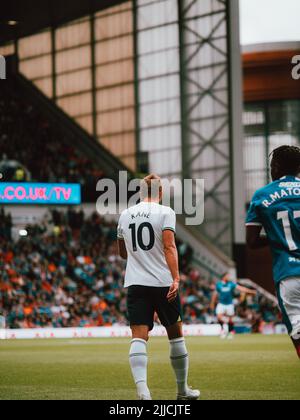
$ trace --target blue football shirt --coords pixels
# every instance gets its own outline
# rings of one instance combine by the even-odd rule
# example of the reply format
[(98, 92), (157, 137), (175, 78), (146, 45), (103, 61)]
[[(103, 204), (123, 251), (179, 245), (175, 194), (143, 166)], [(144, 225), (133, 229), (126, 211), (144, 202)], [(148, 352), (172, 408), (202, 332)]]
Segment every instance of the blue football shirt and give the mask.
[(216, 285), (216, 290), (219, 296), (219, 302), (223, 305), (232, 305), (234, 300), (234, 292), (237, 286), (236, 284), (232, 282), (228, 282), (226, 283), (222, 281), (218, 281)]
[(300, 179), (292, 176), (288, 176), (276, 181), (257, 191), (254, 196), (250, 206), (247, 218), (247, 225), (262, 226), (266, 233), (271, 247), (273, 258), (273, 267), (274, 279), (277, 284), (283, 280), (292, 277), (300, 277)]

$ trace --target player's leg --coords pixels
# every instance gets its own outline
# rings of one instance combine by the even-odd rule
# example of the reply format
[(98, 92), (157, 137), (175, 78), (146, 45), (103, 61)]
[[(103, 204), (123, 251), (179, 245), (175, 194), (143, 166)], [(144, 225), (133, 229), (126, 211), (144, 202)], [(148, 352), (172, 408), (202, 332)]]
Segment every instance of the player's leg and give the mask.
[(298, 356), (300, 360), (300, 277), (295, 279), (289, 279), (282, 282), (279, 286), (277, 290), (279, 303), (281, 310), (283, 314), (283, 319), (287, 328), (292, 341), (296, 349)]
[(224, 305), (220, 304), (218, 304), (216, 310), (216, 311), (218, 322), (221, 327), (221, 332), (220, 337), (222, 338), (226, 338), (227, 333), (226, 335), (225, 323), (224, 319), (225, 311)]
[(139, 286), (131, 286), (128, 291), (128, 311), (130, 324), (132, 332), (132, 339), (129, 356), (129, 360), (132, 373), (137, 389), (138, 398), (141, 400), (151, 400), (151, 396), (147, 381), (148, 356), (147, 353), (147, 344), (149, 336), (149, 332), (153, 327), (153, 321), (154, 311), (150, 301), (149, 296), (143, 287)]
[(228, 333), (227, 338), (229, 339), (233, 339), (234, 337), (234, 322), (232, 317), (229, 317), (228, 324)]
[(149, 339), (149, 326), (145, 325), (132, 325), (130, 326), (132, 333), (132, 340), (139, 339), (140, 339), (146, 342), (147, 343)]
[(139, 399), (151, 399), (151, 395), (147, 383), (147, 372), (148, 362), (147, 349), (147, 345), (149, 330), (149, 326), (135, 326), (131, 326), (132, 334), (132, 339), (129, 356), (131, 370), (137, 388), (137, 392)]
[(217, 316), (219, 325), (221, 326), (221, 331), (225, 330), (224, 329), (224, 327), (225, 321), (224, 323), (223, 314), (222, 316), (221, 314)]
[(300, 338), (298, 339), (292, 338), (292, 341), (295, 347), (297, 354), (300, 360)]
[(234, 338), (234, 334), (235, 330), (234, 331), (235, 326), (234, 321), (235, 310), (234, 305), (228, 305), (227, 312), (227, 314), (229, 318), (228, 330), (229, 334), (228, 337), (229, 339), (233, 339)]
[(170, 357), (171, 363), (176, 379), (178, 391), (177, 399), (182, 400), (197, 400), (200, 396), (200, 391), (191, 389), (188, 385), (189, 361), (189, 357), (185, 340), (183, 334), (183, 330), (180, 299), (179, 300), (179, 295), (174, 302), (169, 303), (166, 298), (169, 289), (164, 290), (162, 289), (157, 292), (156, 310), (160, 320), (166, 329), (170, 344)]
[(183, 336), (182, 325), (182, 321), (175, 324), (166, 327), (170, 345), (170, 358), (172, 367), (175, 374), (177, 385), (178, 391), (178, 395), (183, 395), (187, 393), (188, 387), (189, 358), (184, 337)]

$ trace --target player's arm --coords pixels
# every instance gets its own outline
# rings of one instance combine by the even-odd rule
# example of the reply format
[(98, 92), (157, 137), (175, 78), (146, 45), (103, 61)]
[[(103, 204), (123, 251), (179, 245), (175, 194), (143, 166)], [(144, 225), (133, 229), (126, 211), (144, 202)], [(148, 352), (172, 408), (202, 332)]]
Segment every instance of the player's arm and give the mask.
[(269, 243), (267, 237), (263, 236), (261, 236), (262, 226), (254, 226), (251, 225), (246, 227), (246, 236), (247, 246), (251, 249), (260, 249), (269, 246)]
[(125, 260), (127, 260), (128, 256), (125, 242), (123, 239), (118, 239), (118, 247), (119, 255)]
[(249, 295), (256, 296), (257, 293), (256, 290), (251, 289), (244, 287), (240, 285), (237, 285), (236, 290), (240, 292), (241, 293), (247, 294)]
[(120, 218), (119, 223), (117, 228), (118, 248), (119, 255), (125, 260), (127, 260), (128, 256), (128, 255), (124, 238), (124, 235), (122, 225), (122, 221), (123, 213)]
[(164, 230), (163, 233), (163, 240), (164, 252), (167, 264), (170, 270), (173, 279), (173, 283), (167, 296), (167, 298), (170, 302), (176, 299), (178, 293), (180, 281), (179, 265), (179, 261), (175, 238), (175, 233), (171, 230)]

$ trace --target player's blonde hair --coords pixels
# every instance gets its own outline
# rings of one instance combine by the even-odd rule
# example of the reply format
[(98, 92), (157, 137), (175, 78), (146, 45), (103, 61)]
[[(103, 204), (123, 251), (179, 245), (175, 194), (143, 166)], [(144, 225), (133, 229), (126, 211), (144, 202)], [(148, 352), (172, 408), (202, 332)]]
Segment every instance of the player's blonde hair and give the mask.
[(154, 174), (150, 174), (141, 181), (141, 185), (140, 192), (142, 201), (143, 200), (147, 198), (151, 198), (156, 199), (160, 197), (162, 190), (162, 186), (161, 179), (158, 175)]

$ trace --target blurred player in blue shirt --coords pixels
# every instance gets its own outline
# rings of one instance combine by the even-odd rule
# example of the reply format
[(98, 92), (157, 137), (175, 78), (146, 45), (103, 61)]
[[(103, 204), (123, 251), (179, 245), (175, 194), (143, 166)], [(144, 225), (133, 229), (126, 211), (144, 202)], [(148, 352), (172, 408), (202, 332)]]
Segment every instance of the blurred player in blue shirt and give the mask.
[[(255, 193), (248, 212), (247, 221), (247, 243), (250, 248), (256, 249), (270, 245), (273, 257), (273, 271), (279, 304), (283, 314), (284, 321), (300, 358), (300, 178), (298, 178), (300, 171), (300, 148), (290, 146), (283, 146), (273, 151), (272, 156), (271, 169), (273, 182)], [(260, 236), (263, 228), (267, 237)]]
[[(215, 287), (215, 291), (212, 296), (211, 309), (214, 310), (218, 299), (218, 304), (216, 310), (218, 321), (221, 326), (221, 338), (227, 338), (232, 339), (234, 335), (234, 318), (235, 314), (234, 297), (235, 291), (247, 294), (256, 295), (256, 291), (243, 287), (237, 284), (232, 281), (230, 276), (227, 272), (221, 280), (217, 282)], [(226, 331), (224, 327), (225, 323), (225, 318), (229, 319), (228, 320), (228, 331)]]

